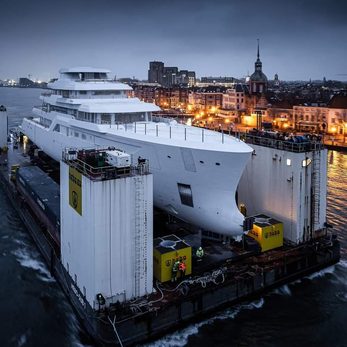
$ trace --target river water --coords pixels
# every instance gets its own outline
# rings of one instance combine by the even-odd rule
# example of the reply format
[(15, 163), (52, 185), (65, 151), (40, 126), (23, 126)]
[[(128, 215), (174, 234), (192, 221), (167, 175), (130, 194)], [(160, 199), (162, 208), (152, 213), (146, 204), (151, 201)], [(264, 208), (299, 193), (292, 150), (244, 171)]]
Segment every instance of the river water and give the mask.
[[(183, 346), (267, 346), (271, 347), (284, 346), (322, 346), (347, 347), (347, 234), (344, 223), (347, 218), (347, 154), (331, 150), (328, 155), (328, 219), (340, 236), (342, 259), (340, 263), (303, 279), (277, 289), (257, 300), (222, 311), (211, 318), (200, 323), (188, 325), (185, 329), (180, 330), (148, 345), (152, 347)], [(48, 346), (56, 347), (87, 346), (91, 344), (81, 331), (76, 318), (70, 306), (55, 280), (51, 276), (35, 246), (1, 190), (0, 192), (0, 327), (0, 347), (14, 346), (19, 347), (31, 346), (35, 347)], [(0, 105), (4, 104), (7, 108), (10, 126), (19, 125), (23, 116), (29, 115), (33, 106), (39, 104), (39, 96), (42, 90), (34, 89), (0, 88)]]

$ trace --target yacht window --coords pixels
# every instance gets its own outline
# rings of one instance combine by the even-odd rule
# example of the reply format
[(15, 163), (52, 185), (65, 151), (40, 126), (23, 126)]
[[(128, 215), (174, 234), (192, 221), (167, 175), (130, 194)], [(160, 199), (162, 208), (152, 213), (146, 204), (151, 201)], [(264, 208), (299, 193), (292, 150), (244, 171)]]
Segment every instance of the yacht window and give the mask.
[(86, 72), (85, 75), (85, 79), (89, 80), (94, 79), (95, 76), (94, 73)]
[(56, 124), (53, 130), (53, 131), (60, 132), (60, 124)]
[(131, 113), (120, 113), (116, 114), (116, 121), (121, 124), (122, 123), (129, 123), (145, 121), (145, 113), (141, 112), (135, 112)]
[(101, 123), (103, 124), (107, 123), (105, 124), (110, 124), (111, 122), (111, 115), (109, 114), (101, 114)]
[(194, 207), (193, 202), (192, 192), (191, 187), (190, 185), (178, 183), (178, 189), (180, 196), (181, 202), (182, 204), (187, 206)]
[(79, 137), (79, 133), (75, 131), (74, 134), (75, 137)]
[(79, 91), (79, 94), (82, 95), (86, 95), (87, 93), (87, 91)]
[(85, 140), (86, 138), (86, 136), (83, 132), (81, 136), (82, 138), (83, 139)]
[(93, 91), (92, 94), (95, 95), (120, 95), (121, 93), (121, 91), (117, 90), (96, 90), (98, 91)]

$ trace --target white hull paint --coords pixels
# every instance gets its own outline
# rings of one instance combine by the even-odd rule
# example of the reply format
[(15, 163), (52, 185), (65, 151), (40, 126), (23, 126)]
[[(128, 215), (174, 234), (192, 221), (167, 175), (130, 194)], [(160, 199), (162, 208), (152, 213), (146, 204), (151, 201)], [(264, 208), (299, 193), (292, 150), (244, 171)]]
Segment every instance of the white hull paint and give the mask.
[[(205, 230), (211, 231), (230, 236), (237, 236), (242, 234), (242, 225), (244, 218), (238, 209), (235, 199), (235, 195), (239, 180), (250, 157), (252, 149), (242, 142), (241, 151), (228, 149), (228, 144), (224, 144), (225, 150), (216, 149), (213, 145), (197, 146), (192, 145), (189, 141), (158, 143), (155, 138), (147, 136), (130, 136), (125, 132), (119, 131), (113, 126), (112, 131), (101, 133), (86, 126), (87, 122), (73, 120), (74, 126), (70, 128), (78, 129), (78, 125), (88, 134), (86, 140), (72, 136), (68, 136), (52, 130), (56, 124), (63, 124), (68, 127), (71, 122), (60, 117), (56, 117), (49, 128), (44, 127), (33, 120), (23, 119), (22, 130), (30, 139), (55, 160), (60, 160), (62, 151), (65, 147), (88, 148), (95, 146), (112, 146), (130, 153), (134, 162), (140, 156), (149, 160), (150, 166), (154, 181), (154, 205), (184, 220)], [(193, 207), (182, 204), (178, 189), (178, 183), (190, 185), (193, 199)]]

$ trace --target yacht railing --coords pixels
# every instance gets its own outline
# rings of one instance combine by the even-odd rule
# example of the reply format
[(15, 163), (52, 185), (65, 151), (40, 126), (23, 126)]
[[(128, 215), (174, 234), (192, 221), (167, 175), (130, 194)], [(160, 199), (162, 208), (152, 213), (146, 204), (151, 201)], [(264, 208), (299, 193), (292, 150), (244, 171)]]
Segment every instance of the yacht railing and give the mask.
[(183, 126), (171, 125), (167, 118), (165, 123), (133, 122), (135, 123), (118, 123), (115, 125), (110, 125), (110, 127), (116, 127), (117, 131), (131, 132), (137, 134), (149, 135), (157, 137), (179, 140), (200, 142), (217, 143), (230, 143), (228, 136), (233, 136), (234, 141), (243, 141), (247, 143), (286, 151), (300, 153), (321, 150), (324, 148), (323, 142), (319, 139), (315, 138), (309, 139), (302, 136), (295, 136), (288, 138), (272, 138), (265, 134), (260, 136), (242, 132), (232, 132), (231, 127), (227, 130), (222, 129), (214, 130), (192, 126)]
[(47, 112), (48, 111), (48, 107), (40, 105), (41, 106), (34, 106), (33, 108), (41, 110)]
[(152, 121), (158, 123), (163, 123), (170, 124), (170, 122), (177, 119), (171, 118), (160, 116), (156, 116), (152, 115)]
[[(138, 122), (132, 123), (125, 123), (109, 124), (110, 128), (114, 128), (118, 131), (130, 132), (136, 134), (146, 135), (163, 138), (178, 140), (199, 142), (220, 143), (224, 144), (227, 139), (227, 135), (231, 135), (231, 132), (225, 132), (223, 131), (219, 132), (203, 128), (194, 127), (190, 126), (184, 127), (186, 126), (169, 125), (169, 122), (162, 123)], [(235, 138), (236, 141), (241, 141), (240, 138)]]
[(80, 79), (75, 79), (74, 82), (89, 82), (87, 83), (92, 82), (107, 82), (116, 83), (120, 83), (113, 79), (86, 79), (86, 78), (82, 80)]

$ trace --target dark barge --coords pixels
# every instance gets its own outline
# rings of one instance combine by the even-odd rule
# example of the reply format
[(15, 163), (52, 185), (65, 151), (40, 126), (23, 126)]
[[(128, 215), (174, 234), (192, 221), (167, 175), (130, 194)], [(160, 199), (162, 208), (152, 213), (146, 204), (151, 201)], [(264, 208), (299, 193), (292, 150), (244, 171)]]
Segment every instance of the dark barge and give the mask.
[(138, 300), (112, 306), (106, 309), (100, 301), (100, 310), (93, 310), (62, 264), (59, 256), (44, 233), (28, 205), (20, 194), (15, 185), (9, 182), (8, 167), (2, 164), (0, 178), (1, 186), (21, 219), (27, 228), (53, 274), (69, 299), (84, 327), (100, 346), (114, 346), (119, 345), (128, 346), (158, 337), (183, 326), (189, 322), (198, 320), (224, 307), (232, 305), (238, 302), (258, 296), (278, 286), (285, 284), (334, 264), (340, 260), (340, 245), (336, 236), (325, 230), (322, 236), (306, 243), (295, 246), (286, 245), (278, 249), (261, 254), (249, 252), (224, 260), (212, 267), (206, 272), (206, 268), (196, 271), (193, 276), (176, 285), (168, 284), (156, 284), (156, 293)]

